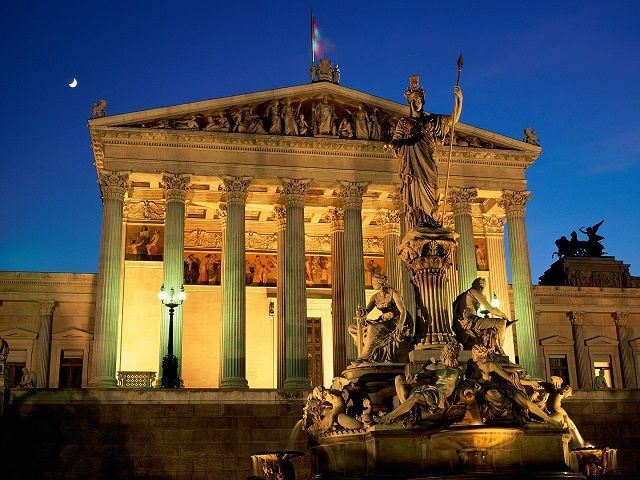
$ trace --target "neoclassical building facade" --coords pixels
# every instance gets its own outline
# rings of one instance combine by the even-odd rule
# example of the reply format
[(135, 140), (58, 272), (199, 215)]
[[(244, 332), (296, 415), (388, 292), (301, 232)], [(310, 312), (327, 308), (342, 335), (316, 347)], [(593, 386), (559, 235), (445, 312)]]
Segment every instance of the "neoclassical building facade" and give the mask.
[[(410, 311), (416, 308), (412, 288), (396, 254), (405, 230), (397, 196), (398, 161), (388, 143), (396, 121), (407, 113), (408, 107), (325, 80), (304, 85), (92, 119), (88, 125), (104, 210), (98, 275), (0, 272), (0, 335), (9, 342), (12, 382), (18, 382), (22, 366), (35, 373), (38, 387), (117, 387), (118, 379), (159, 377), (169, 338), (169, 313), (156, 296), (161, 288), (186, 291), (187, 298), (174, 315), (173, 343), (184, 387), (235, 389), (258, 388), (303, 388), (320, 383), (328, 384), (355, 357), (354, 344), (347, 332), (357, 307), (366, 303), (373, 274), (386, 273), (393, 287), (401, 292)], [(531, 195), (527, 189), (526, 170), (540, 155), (541, 147), (462, 123), (457, 128), (448, 165), (449, 140), (437, 151), (442, 221), (459, 235), (456, 262), (448, 274), (449, 303), (478, 276), (487, 279), (487, 296), (501, 302), (501, 308), (518, 320), (515, 339), (510, 328), (504, 349), (513, 358), (525, 358), (541, 376), (561, 375), (578, 388), (591, 388), (595, 369), (606, 367), (612, 387), (637, 388), (640, 374), (640, 289), (624, 287), (532, 286), (524, 212)]]

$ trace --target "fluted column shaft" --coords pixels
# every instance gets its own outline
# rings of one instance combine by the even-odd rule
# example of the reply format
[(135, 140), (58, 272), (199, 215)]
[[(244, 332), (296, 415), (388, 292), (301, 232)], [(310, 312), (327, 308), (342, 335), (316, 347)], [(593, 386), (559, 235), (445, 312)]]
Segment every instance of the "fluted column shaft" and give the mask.
[(397, 253), (397, 249), (400, 243), (400, 212), (397, 210), (388, 210), (383, 212), (381, 217), (378, 223), (382, 226), (383, 236), (383, 245), (385, 272), (388, 280), (388, 284), (394, 289), (400, 292), (402, 280), (401, 268)]
[(223, 266), (223, 334), (222, 375), (219, 388), (226, 389), (248, 389), (248, 383), (246, 377), (246, 288), (245, 265), (245, 209), (248, 190), (251, 181), (251, 177), (234, 177), (224, 176), (223, 178), (227, 209), (227, 220), (224, 244), (225, 250)]
[[(221, 201), (218, 206), (217, 213), (220, 220), (221, 228), (221, 252), (220, 275), (220, 319), (224, 319), (224, 293), (225, 277), (224, 273), (225, 269), (226, 245), (227, 215), (227, 204)], [(223, 322), (220, 322), (219, 326), (219, 351), (223, 353), (224, 347), (223, 343), (224, 331)], [(219, 361), (217, 366), (218, 368), (218, 384), (223, 377), (223, 362)]]
[[(495, 215), (483, 217), (486, 239), (487, 257), (490, 274), (490, 279), (491, 291), (487, 298), (491, 299), (494, 292), (500, 303), (500, 309), (506, 313), (511, 317), (506, 264), (506, 258), (504, 246), (504, 228), (503, 230), (504, 219)], [(515, 361), (515, 350), (513, 332), (513, 328), (506, 328), (503, 349), (512, 361)]]
[(304, 196), (309, 187), (310, 179), (293, 179), (283, 178), (283, 195), (286, 211), (285, 243), (287, 250), (285, 258), (285, 334), (286, 376), (284, 382), (284, 388), (290, 389), (307, 388), (311, 385), (308, 376), (307, 337), (307, 310), (305, 272)]
[(628, 312), (615, 312), (611, 314), (615, 323), (622, 369), (622, 377), (624, 384), (624, 388), (637, 388), (637, 384), (634, 364), (633, 353), (632, 349), (629, 343), (629, 338), (627, 326)]
[(35, 364), (33, 370), (35, 371), (37, 388), (49, 388), (49, 378), (51, 347), (52, 322), (55, 305), (55, 300), (43, 300), (39, 302), (40, 310), (40, 321), (38, 335), (35, 343), (34, 350)]
[(277, 261), (277, 362), (277, 388), (283, 388), (286, 375), (286, 351), (285, 334), (286, 330), (285, 319), (285, 313), (286, 309), (285, 300), (286, 270), (286, 208), (282, 205), (276, 205), (274, 209), (274, 217), (276, 221)]
[(449, 201), (452, 206), (454, 214), (455, 231), (459, 236), (457, 240), (457, 261), (459, 280), (462, 290), (470, 288), (473, 281), (477, 276), (475, 249), (473, 237), (473, 228), (471, 202), (478, 195), (476, 189), (467, 188), (465, 189), (452, 189)]
[(331, 208), (327, 214), (327, 220), (330, 224), (331, 234), (332, 288), (332, 316), (333, 338), (333, 372), (334, 376), (340, 376), (347, 366), (347, 346), (351, 341), (348, 331), (348, 320), (345, 312), (344, 291), (345, 287), (344, 256), (344, 213), (342, 209), (338, 208)]
[[(190, 176), (182, 174), (163, 174), (163, 187), (166, 205), (163, 263), (163, 284), (167, 292), (173, 288), (177, 293), (184, 283), (184, 258), (185, 200), (189, 190)], [(182, 379), (182, 308), (179, 306), (174, 309), (173, 324), (173, 344), (174, 356), (178, 358), (178, 378)], [(169, 324), (169, 310), (161, 304), (161, 315), (159, 372), (161, 372), (162, 359), (168, 354)], [(160, 380), (161, 373), (157, 376)]]
[[(345, 317), (349, 325), (352, 323), (358, 306), (366, 307), (364, 276), (364, 255), (362, 225), (362, 196), (366, 192), (368, 183), (348, 182), (340, 182), (341, 186), (339, 194), (341, 198), (344, 212), (344, 262), (345, 282), (344, 299)], [(356, 349), (353, 340), (346, 342), (347, 363), (356, 359)]]
[(116, 360), (118, 327), (121, 305), (122, 232), (123, 206), (124, 194), (130, 186), (127, 172), (102, 171), (98, 173), (103, 199), (103, 214), (100, 250), (98, 283), (96, 297), (95, 324), (90, 365), (89, 387), (116, 387)]
[(525, 220), (525, 204), (530, 198), (530, 193), (523, 191), (510, 191), (504, 190), (499, 204), (505, 209), (507, 221), (515, 313), (517, 320), (519, 363), (533, 376), (539, 376), (541, 372), (541, 359), (535, 319), (533, 296)]
[[(416, 311), (415, 288), (411, 280), (412, 274), (406, 265), (401, 263), (401, 279), (400, 290), (404, 300), (407, 312), (411, 314), (414, 322), (416, 321)], [(404, 239), (407, 232), (407, 224), (405, 219), (405, 215), (401, 212), (400, 217), (400, 238)]]
[(570, 311), (568, 316), (571, 323), (574, 346), (574, 351), (576, 362), (576, 367), (578, 379), (578, 388), (593, 388), (593, 378), (591, 365), (585, 343), (583, 330), (584, 312), (580, 311)]

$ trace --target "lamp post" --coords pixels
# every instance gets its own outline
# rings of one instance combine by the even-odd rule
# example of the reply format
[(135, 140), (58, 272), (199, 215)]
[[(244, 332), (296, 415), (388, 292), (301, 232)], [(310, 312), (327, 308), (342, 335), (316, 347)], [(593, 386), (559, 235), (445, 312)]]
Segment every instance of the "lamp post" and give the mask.
[(490, 302), (492, 307), (495, 308), (499, 308), (500, 306), (500, 302), (495, 292), (494, 292), (492, 296), (491, 302)]
[(180, 385), (180, 380), (178, 376), (178, 358), (173, 355), (173, 318), (175, 308), (181, 305), (186, 298), (186, 294), (184, 290), (184, 286), (180, 286), (180, 291), (176, 294), (173, 287), (167, 292), (162, 284), (158, 297), (163, 305), (169, 309), (169, 320), (168, 343), (167, 355), (163, 357), (162, 368), (161, 388), (178, 388)]

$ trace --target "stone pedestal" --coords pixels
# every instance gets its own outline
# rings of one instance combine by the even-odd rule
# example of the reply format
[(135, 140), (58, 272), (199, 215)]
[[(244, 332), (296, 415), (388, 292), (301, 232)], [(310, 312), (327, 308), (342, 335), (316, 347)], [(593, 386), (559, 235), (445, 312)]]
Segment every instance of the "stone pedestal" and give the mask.
[(412, 273), (412, 281), (415, 287), (417, 310), (416, 327), (417, 349), (429, 348), (435, 345), (442, 345), (456, 341), (451, 325), (446, 291), (447, 271), (452, 263), (453, 255), (456, 245), (456, 233), (448, 229), (438, 228), (421, 227), (409, 232), (403, 239), (399, 252), (400, 258)]

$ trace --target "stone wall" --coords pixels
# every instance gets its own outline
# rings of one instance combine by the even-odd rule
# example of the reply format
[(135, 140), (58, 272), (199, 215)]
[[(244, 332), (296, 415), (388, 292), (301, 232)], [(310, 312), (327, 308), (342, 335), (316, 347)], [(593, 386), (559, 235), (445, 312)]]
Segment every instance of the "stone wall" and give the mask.
[[(273, 390), (252, 390), (245, 392), (186, 389), (172, 391), (126, 389), (110, 390), (12, 390), (8, 405), (0, 419), (0, 445), (3, 479), (43, 478), (52, 479), (197, 479), (244, 480), (251, 472), (250, 455), (261, 451), (285, 448), (293, 426), (301, 416), (304, 394), (285, 395)], [(640, 390), (579, 390), (563, 403), (586, 440), (596, 445), (619, 449), (619, 466), (627, 473), (640, 473), (640, 427)], [(299, 479), (309, 478), (309, 458), (295, 459)], [(305, 451), (305, 441), (299, 439), (294, 448)]]
[[(190, 390), (168, 391), (123, 389), (119, 390), (12, 390), (8, 407), (1, 419), (0, 442), (3, 479), (45, 478), (50, 479), (170, 479), (245, 480), (251, 473), (251, 454), (267, 450), (284, 449), (292, 429), (302, 414), (302, 394), (286, 399), (275, 391), (223, 392), (208, 390)], [(309, 477), (308, 459), (296, 459), (300, 479)], [(298, 441), (296, 449), (305, 448), (305, 442)]]
[(618, 467), (626, 473), (640, 474), (640, 416), (640, 390), (607, 389), (605, 390), (582, 390), (574, 391), (574, 396), (563, 401), (563, 405), (587, 442), (599, 447), (618, 448)]

